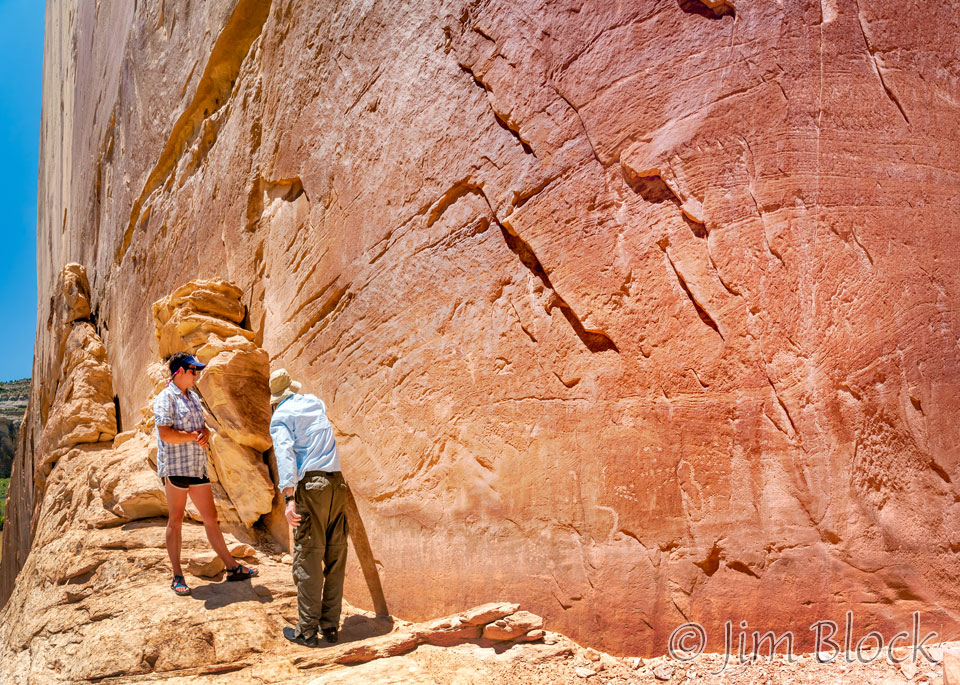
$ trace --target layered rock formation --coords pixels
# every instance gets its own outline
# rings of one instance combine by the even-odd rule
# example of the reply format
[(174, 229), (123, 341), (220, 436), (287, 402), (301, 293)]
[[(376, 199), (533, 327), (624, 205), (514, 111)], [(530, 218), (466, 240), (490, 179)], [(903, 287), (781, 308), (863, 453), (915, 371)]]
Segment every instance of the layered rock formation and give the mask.
[[(671, 628), (689, 618), (719, 637), (727, 618), (808, 638), (811, 622), (853, 610), (862, 624), (892, 632), (908, 626), (912, 610), (952, 631), (957, 593), (957, 411), (958, 275), (951, 267), (957, 223), (958, 11), (949, 4), (862, 3), (796, 0), (754, 4), (664, 0), (634, 3), (385, 1), (327, 7), (297, 0), (227, 0), (103, 4), (58, 1), (48, 5), (39, 207), (41, 322), (56, 308), (50, 300), (61, 266), (74, 260), (88, 268), (93, 312), (113, 374), (122, 425), (132, 424), (152, 392), (153, 304), (192, 278), (224, 278), (239, 286), (253, 343), (326, 401), (392, 611), (414, 620), (444, 614), (497, 597), (510, 597), (583, 642), (618, 650), (662, 650)], [(61, 374), (55, 329), (41, 327), (21, 459), (33, 460)], [(14, 474), (19, 531), (33, 510), (29, 483)], [(365, 602), (360, 573), (353, 569), (347, 597)]]
[(49, 351), (45, 357), (35, 355), (34, 366), (50, 382), (31, 385), (31, 394), (21, 432), (9, 490), (3, 541), (4, 562), (0, 566), (0, 597), (5, 601), (10, 594), (16, 575), (24, 563), (32, 546), (44, 501), (47, 479), (57, 462), (69, 454), (110, 446), (117, 432), (117, 413), (112, 386), (112, 373), (101, 338), (90, 318), (89, 285), (85, 268), (72, 262), (61, 270), (51, 297), (45, 331)]
[(27, 404), (30, 390), (30, 379), (23, 379), (0, 384), (0, 478), (9, 478), (16, 449), (17, 438)]

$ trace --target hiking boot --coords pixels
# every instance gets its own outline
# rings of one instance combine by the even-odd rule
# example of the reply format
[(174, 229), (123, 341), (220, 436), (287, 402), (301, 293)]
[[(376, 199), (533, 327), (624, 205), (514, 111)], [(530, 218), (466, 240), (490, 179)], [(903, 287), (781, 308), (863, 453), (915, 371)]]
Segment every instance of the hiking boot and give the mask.
[(322, 628), (321, 630), (323, 637), (327, 643), (334, 644), (338, 642), (338, 630), (336, 627)]
[(313, 635), (309, 637), (303, 637), (302, 635), (298, 635), (294, 629), (286, 626), (283, 630), (283, 636), (289, 641), (302, 646), (313, 648), (319, 647), (319, 641), (317, 635)]

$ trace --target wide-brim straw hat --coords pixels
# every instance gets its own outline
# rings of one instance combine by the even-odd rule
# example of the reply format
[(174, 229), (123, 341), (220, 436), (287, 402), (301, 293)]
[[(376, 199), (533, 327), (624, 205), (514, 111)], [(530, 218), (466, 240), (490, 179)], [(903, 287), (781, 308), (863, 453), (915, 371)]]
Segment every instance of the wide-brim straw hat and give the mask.
[(269, 384), (271, 393), (271, 406), (275, 406), (284, 399), (294, 394), (298, 393), (301, 388), (301, 383), (293, 380), (285, 368), (281, 368), (272, 372), (269, 380)]

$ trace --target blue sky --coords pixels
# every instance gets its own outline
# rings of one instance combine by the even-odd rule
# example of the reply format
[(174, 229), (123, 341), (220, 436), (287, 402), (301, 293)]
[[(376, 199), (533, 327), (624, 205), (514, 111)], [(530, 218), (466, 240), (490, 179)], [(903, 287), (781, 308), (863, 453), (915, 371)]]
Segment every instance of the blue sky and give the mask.
[(36, 213), (39, 127), (41, 107), (44, 4), (43, 0), (0, 0), (0, 152), (0, 203), (4, 215), (0, 227), (3, 255), (0, 265), (0, 295), (5, 333), (0, 360), (0, 382), (31, 376), (36, 323), (37, 294), (36, 271)]

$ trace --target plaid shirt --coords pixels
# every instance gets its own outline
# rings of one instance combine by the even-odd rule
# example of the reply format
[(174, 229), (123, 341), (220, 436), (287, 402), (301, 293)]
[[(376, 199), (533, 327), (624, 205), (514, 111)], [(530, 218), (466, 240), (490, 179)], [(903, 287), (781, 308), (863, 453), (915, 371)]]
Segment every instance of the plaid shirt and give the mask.
[[(170, 426), (181, 431), (196, 431), (202, 429), (205, 424), (201, 402), (195, 391), (189, 388), (185, 394), (171, 381), (157, 396), (154, 402), (154, 418), (156, 426)], [(174, 476), (202, 477), (207, 475), (207, 456), (205, 450), (196, 442), (177, 444), (168, 443), (160, 439), (158, 429), (158, 443), (157, 468), (159, 477)]]

